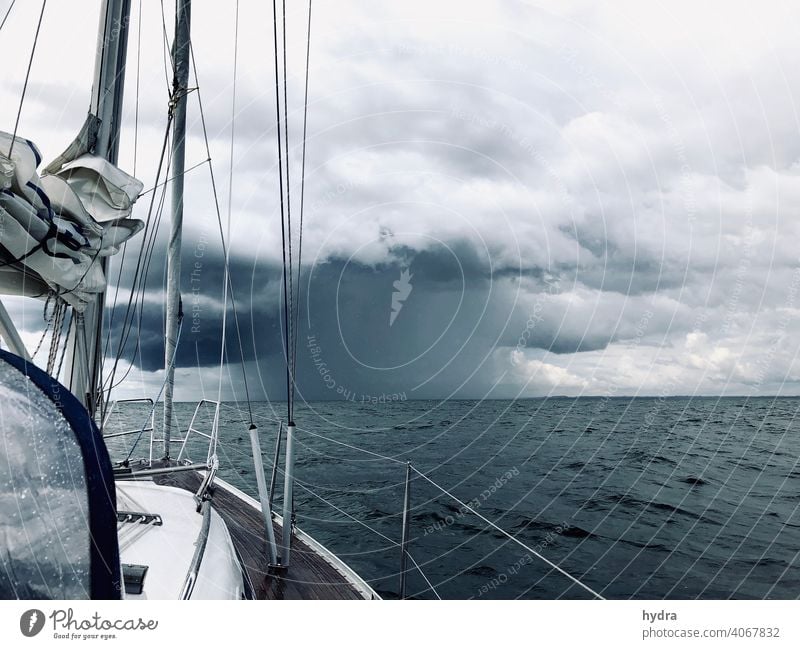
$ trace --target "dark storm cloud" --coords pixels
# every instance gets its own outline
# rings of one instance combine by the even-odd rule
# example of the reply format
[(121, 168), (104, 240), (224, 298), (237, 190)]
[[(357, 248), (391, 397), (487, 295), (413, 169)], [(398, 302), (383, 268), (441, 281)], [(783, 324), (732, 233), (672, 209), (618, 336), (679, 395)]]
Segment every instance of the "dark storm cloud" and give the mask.
[[(182, 303), (184, 318), (176, 365), (180, 367), (207, 366), (218, 363), (222, 334), (224, 258), (211, 241), (203, 237), (192, 247), (184, 248), (182, 256)], [(230, 271), (243, 343), (244, 361), (252, 360), (259, 351), (267, 353), (280, 348), (280, 334), (278, 316), (280, 269), (254, 265), (252, 260), (233, 257), (230, 262)], [(165, 258), (156, 254), (150, 265), (142, 297), (131, 307), (132, 323), (123, 358), (131, 361), (135, 352), (137, 365), (148, 372), (164, 367), (165, 277)], [(120, 297), (115, 307), (107, 303), (106, 322), (111, 324), (112, 349), (117, 349), (128, 309), (127, 296), (133, 276), (132, 261), (122, 274)], [(232, 361), (241, 361), (238, 342), (233, 335), (236, 322), (229, 295), (227, 323)], [(258, 327), (257, 340), (264, 344), (258, 349), (254, 348), (253, 323)]]
[[(798, 345), (790, 334), (797, 314), (800, 189), (800, 127), (795, 109), (800, 67), (792, 30), (797, 10), (733, 3), (719, 22), (719, 9), (678, 2), (663, 8), (622, 1), (612, 8), (585, 2), (499, 3), (338, 3), (319, 6), (313, 36), (298, 372), (302, 391), (310, 399), (405, 392), (407, 396), (544, 394), (555, 392), (619, 393), (666, 384), (668, 389), (762, 391), (795, 385)], [(233, 10), (196, 7), (194, 46), (222, 214), (226, 216), (231, 140), (233, 144), (232, 269), (247, 367), (268, 396), (282, 395), (280, 241), (273, 75), (263, 32), (266, 11), (261, 3), (242, 2), (235, 133), (231, 133)], [(183, 290), (186, 322), (177, 362), (182, 370), (218, 363), (223, 270), (213, 198), (206, 166), (187, 174)], [(80, 125), (88, 99), (92, 45), (76, 41), (74, 63), (61, 50), (40, 55), (62, 81), (38, 86), (35, 68), (24, 131), (48, 151), (60, 151)], [(152, 185), (167, 112), (161, 25), (159, 16), (144, 28), (136, 174)], [(305, 26), (301, 10), (289, 8), (290, 160), (297, 216)], [(148, 374), (163, 366), (163, 258), (156, 254), (150, 269), (136, 363)], [(187, 165), (208, 158), (195, 93), (191, 93)], [(129, 83), (121, 165), (131, 170), (135, 95)], [(205, 240), (199, 291), (190, 278), (200, 240)], [(390, 321), (397, 282), (401, 283), (401, 311)], [(17, 94), (18, 80), (2, 84), (5, 98)], [(14, 118), (11, 99), (2, 104), (7, 123)], [(128, 259), (120, 293), (131, 283)], [(229, 359), (239, 363), (238, 345), (231, 345)], [(60, 120), (53, 119), (52, 105), (65, 108)], [(148, 201), (141, 199), (136, 214), (143, 219)], [(229, 342), (233, 343), (231, 309), (228, 305)], [(192, 332), (193, 307), (201, 325)], [(404, 269), (412, 288), (402, 288)]]

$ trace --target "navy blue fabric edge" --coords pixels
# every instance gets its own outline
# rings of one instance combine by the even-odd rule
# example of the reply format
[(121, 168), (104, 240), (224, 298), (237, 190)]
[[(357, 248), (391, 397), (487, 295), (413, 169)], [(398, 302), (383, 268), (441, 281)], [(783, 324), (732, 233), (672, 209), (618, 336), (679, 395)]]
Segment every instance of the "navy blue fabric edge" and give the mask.
[(90, 536), (90, 594), (92, 599), (120, 599), (122, 584), (120, 568), (116, 513), (116, 490), (111, 461), (99, 430), (85, 408), (69, 390), (34, 364), (4, 350), (0, 350), (0, 358), (29, 378), (54, 404), (73, 430), (82, 452), (88, 493)]

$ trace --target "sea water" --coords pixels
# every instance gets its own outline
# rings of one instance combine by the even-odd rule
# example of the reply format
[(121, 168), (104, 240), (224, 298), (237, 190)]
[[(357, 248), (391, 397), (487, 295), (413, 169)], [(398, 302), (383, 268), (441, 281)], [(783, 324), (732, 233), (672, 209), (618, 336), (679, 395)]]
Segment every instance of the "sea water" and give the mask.
[[(796, 420), (800, 398), (552, 398), (509, 401), (400, 401), (378, 404), (327, 401), (297, 405), (295, 506), (298, 525), (346, 561), (385, 597), (396, 597), (399, 585), (401, 522), (407, 461), (457, 498), (458, 502), (412, 472), (409, 552), (431, 584), (410, 564), (408, 595), (419, 598), (491, 599), (504, 598), (582, 598), (590, 595), (538, 558), (542, 555), (608, 598), (797, 598), (800, 594), (800, 425)], [(220, 413), (220, 477), (255, 496), (256, 490), (248, 431), (250, 417), (245, 404), (224, 403)], [(269, 482), (279, 418), (285, 419), (285, 403), (256, 403), (251, 408), (260, 433), (265, 468)], [(141, 426), (148, 410), (144, 405), (122, 404), (116, 425)], [(205, 460), (204, 440), (197, 438), (187, 445), (193, 460)], [(176, 410), (181, 427), (187, 427), (195, 405), (181, 403)], [(202, 409), (194, 426), (210, 428), (211, 409)], [(131, 444), (135, 435), (116, 440), (115, 455)], [(146, 435), (132, 456), (147, 454)], [(277, 475), (276, 508), (280, 511), (281, 474)], [(522, 546), (487, 523), (486, 519), (514, 537)]]

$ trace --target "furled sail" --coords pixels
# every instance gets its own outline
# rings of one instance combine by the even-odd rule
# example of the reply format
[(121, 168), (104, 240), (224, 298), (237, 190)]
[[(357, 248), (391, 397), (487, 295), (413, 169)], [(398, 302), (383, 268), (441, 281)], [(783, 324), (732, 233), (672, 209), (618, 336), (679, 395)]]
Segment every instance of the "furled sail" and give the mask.
[(143, 221), (130, 218), (133, 204), (141, 192), (143, 184), (102, 158), (86, 153), (58, 167), (56, 172), (39, 176), (37, 170), (42, 161), (39, 151), (31, 141), (0, 132), (0, 267), (12, 267), (23, 273), (31, 271), (77, 310), (82, 311), (92, 296), (104, 290), (107, 284), (100, 259), (118, 252), (122, 244), (144, 227)]

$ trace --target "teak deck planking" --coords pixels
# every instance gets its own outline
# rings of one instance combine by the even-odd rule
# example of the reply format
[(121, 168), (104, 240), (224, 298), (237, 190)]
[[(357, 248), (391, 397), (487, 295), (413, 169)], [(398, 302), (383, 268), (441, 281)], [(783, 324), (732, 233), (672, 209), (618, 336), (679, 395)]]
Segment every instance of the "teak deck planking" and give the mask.
[[(292, 538), (290, 568), (281, 574), (274, 574), (268, 569), (269, 561), (268, 548), (262, 515), (258, 510), (220, 486), (213, 489), (212, 505), (227, 524), (233, 543), (241, 559), (255, 599), (280, 600), (307, 599), (328, 600), (363, 599), (362, 595), (329, 563), (318, 553), (296, 537)], [(153, 479), (158, 484), (174, 486), (196, 493), (202, 479), (195, 471), (159, 475)], [(282, 535), (282, 526), (273, 521), (275, 537), (279, 543)]]

